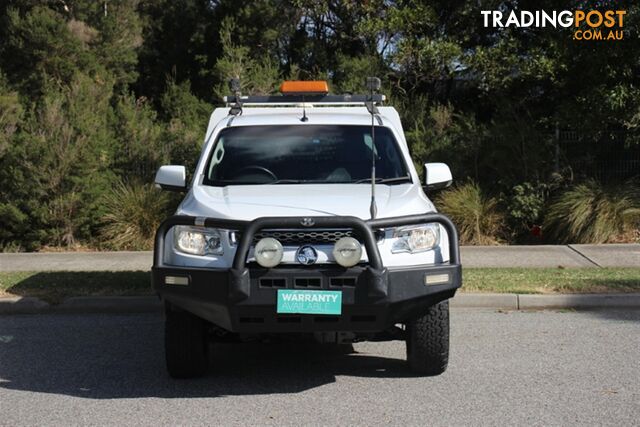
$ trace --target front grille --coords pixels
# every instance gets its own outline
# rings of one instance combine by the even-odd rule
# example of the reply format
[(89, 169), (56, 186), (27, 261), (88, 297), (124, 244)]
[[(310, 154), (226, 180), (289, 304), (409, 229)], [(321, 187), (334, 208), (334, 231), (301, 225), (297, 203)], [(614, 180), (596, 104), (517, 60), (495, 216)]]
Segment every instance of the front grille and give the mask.
[[(253, 244), (255, 245), (259, 240), (269, 237), (276, 239), (284, 246), (298, 246), (306, 244), (333, 244), (343, 237), (353, 237), (357, 239), (362, 243), (362, 241), (352, 229), (340, 229), (326, 230), (322, 229), (310, 230), (290, 229), (292, 230), (264, 230), (260, 231), (254, 235)], [(234, 243), (238, 242), (241, 238), (242, 234), (236, 231), (231, 233), (230, 240)], [(384, 232), (381, 230), (376, 230), (375, 235), (378, 242), (384, 238)]]
[[(297, 246), (305, 244), (333, 244), (343, 237), (354, 237), (353, 231), (349, 229), (339, 229), (337, 230), (262, 230), (254, 235), (253, 244), (255, 244), (261, 239), (269, 237), (274, 238), (279, 241), (282, 245)], [(238, 242), (241, 238), (242, 234), (239, 232), (233, 232), (229, 239), (233, 242)]]
[(260, 278), (259, 283), (260, 287), (265, 288), (286, 288), (286, 279), (282, 278)]
[(334, 277), (330, 279), (330, 285), (333, 287), (355, 287), (356, 285), (356, 278), (346, 277)]
[(279, 241), (284, 245), (320, 244), (333, 244), (343, 237), (352, 237), (354, 233), (350, 230), (311, 230), (307, 231), (299, 230), (265, 230), (255, 234), (254, 239), (254, 244), (262, 238), (271, 237)]
[(319, 288), (322, 286), (322, 282), (320, 278), (296, 278), (294, 283), (296, 288)]

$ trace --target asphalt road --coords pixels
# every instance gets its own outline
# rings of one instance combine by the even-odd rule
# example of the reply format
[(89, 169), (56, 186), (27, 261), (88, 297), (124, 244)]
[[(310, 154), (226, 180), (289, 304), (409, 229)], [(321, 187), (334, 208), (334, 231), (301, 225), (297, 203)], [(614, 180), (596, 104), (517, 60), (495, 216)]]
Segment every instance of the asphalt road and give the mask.
[(162, 327), (160, 315), (30, 315), (0, 316), (0, 425), (310, 425), (637, 425), (640, 418), (640, 311), (544, 312), (498, 312), (489, 310), (455, 309), (452, 313), (452, 351), (449, 369), (442, 377), (423, 378), (410, 375), (405, 368), (403, 342), (355, 344), (355, 353), (346, 354), (321, 346), (230, 344), (216, 346), (212, 373), (202, 380), (175, 381), (168, 378), (163, 366)]

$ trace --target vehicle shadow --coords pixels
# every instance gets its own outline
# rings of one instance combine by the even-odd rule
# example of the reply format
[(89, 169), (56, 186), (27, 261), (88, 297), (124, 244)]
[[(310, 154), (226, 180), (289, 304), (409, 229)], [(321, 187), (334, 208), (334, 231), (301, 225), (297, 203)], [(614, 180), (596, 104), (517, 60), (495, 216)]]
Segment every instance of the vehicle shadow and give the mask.
[[(96, 399), (112, 399), (145, 397), (180, 398), (289, 393), (297, 393), (337, 381), (336, 376), (391, 378), (412, 376), (403, 360), (344, 351), (341, 347), (315, 344), (284, 343), (280, 344), (214, 344), (209, 375), (203, 378), (190, 380), (175, 380), (168, 377), (164, 365), (164, 351), (162, 341), (162, 323), (157, 315), (118, 316), (119, 322), (109, 321), (109, 316), (8, 316), (0, 317), (0, 397), (4, 389), (57, 394)], [(14, 326), (4, 327), (8, 320)], [(46, 318), (38, 323), (34, 318)]]
[(153, 294), (150, 286), (151, 280), (150, 272), (146, 271), (86, 271), (82, 272), (68, 271), (55, 271), (51, 272), (41, 272), (27, 276), (6, 289), (7, 292), (14, 295), (39, 298), (50, 303), (59, 304), (66, 298), (73, 296), (144, 296)]
[(594, 317), (597, 317), (605, 320), (609, 320), (631, 322), (640, 322), (640, 309), (633, 307), (627, 308), (585, 308), (572, 311), (578, 311)]

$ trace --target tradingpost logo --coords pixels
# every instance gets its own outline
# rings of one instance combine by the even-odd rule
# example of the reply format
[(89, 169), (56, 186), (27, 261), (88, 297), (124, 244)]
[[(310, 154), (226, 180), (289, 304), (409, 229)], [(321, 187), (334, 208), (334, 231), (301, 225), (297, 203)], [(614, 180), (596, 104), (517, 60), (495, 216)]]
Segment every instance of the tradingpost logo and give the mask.
[(484, 27), (501, 28), (513, 27), (524, 28), (542, 28), (549, 27), (574, 28), (573, 39), (580, 41), (613, 41), (624, 40), (624, 19), (626, 14), (626, 10), (608, 10), (604, 11), (594, 10), (587, 11), (581, 10), (546, 11), (542, 10), (532, 11), (520, 11), (512, 10), (509, 14), (498, 10), (482, 10), (481, 14), (483, 18)]

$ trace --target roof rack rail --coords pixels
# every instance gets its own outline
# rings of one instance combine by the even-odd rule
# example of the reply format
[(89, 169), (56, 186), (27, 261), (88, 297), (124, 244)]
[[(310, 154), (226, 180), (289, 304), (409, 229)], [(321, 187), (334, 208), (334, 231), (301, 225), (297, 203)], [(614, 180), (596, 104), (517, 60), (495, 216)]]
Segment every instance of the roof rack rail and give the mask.
[(270, 104), (273, 105), (290, 105), (303, 103), (307, 104), (322, 105), (365, 105), (366, 102), (372, 102), (379, 104), (385, 101), (386, 97), (382, 94), (364, 95), (356, 95), (346, 94), (344, 95), (296, 95), (252, 96), (240, 96), (239, 99), (234, 95), (226, 96), (222, 100), (229, 106), (236, 104), (238, 100), (243, 106)]

